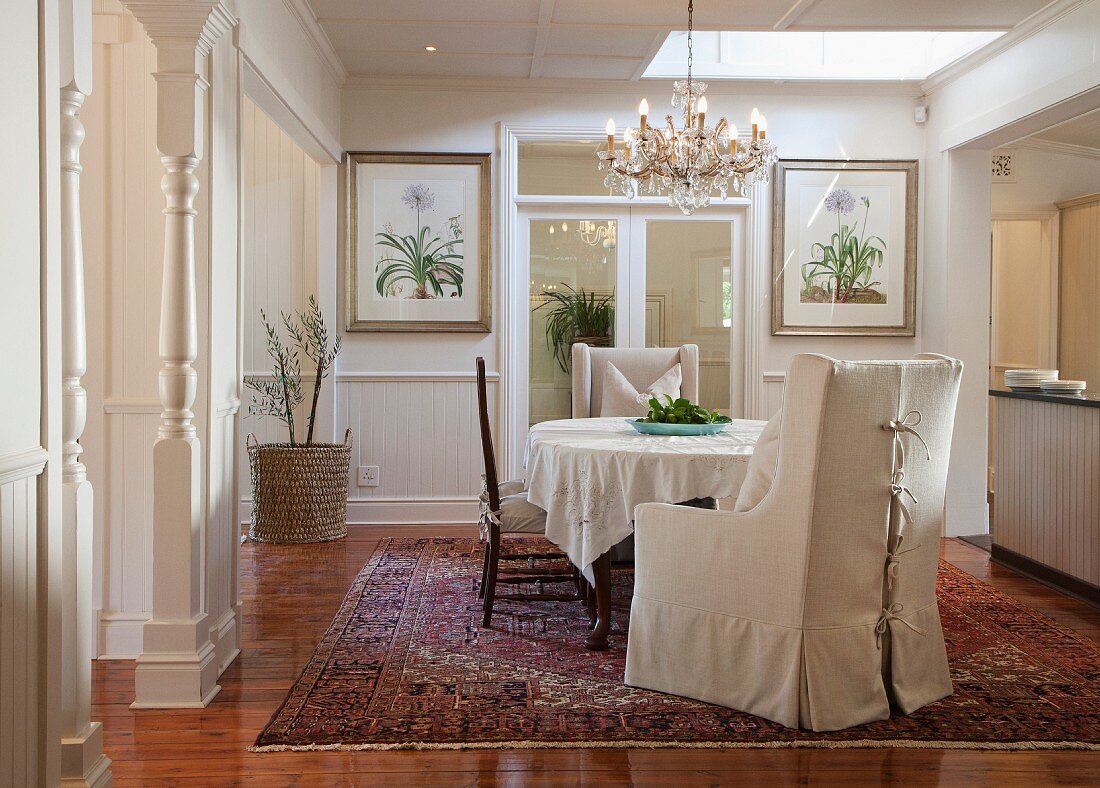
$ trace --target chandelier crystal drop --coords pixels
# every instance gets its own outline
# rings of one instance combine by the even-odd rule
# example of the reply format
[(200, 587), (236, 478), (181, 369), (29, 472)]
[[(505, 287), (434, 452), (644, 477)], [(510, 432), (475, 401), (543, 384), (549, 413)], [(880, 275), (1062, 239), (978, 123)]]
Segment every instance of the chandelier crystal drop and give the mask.
[(608, 149), (597, 152), (599, 171), (606, 171), (604, 185), (632, 200), (636, 195), (667, 196), (669, 205), (678, 208), (687, 216), (710, 204), (713, 193), (717, 192), (723, 199), (731, 192), (747, 197), (754, 184), (767, 182), (771, 165), (778, 159), (776, 147), (767, 140), (767, 119), (754, 108), (751, 120), (751, 139), (739, 140), (737, 129), (722, 117), (713, 129), (705, 125), (707, 109), (706, 83), (692, 79), (693, 2), (688, 0), (687, 80), (673, 82), (672, 107), (682, 112), (682, 128), (677, 130), (672, 114), (667, 115), (665, 128), (660, 129), (648, 124), (649, 106), (644, 97), (639, 105), (640, 127), (624, 129), (622, 147), (616, 147), (614, 120), (609, 119), (606, 128)]

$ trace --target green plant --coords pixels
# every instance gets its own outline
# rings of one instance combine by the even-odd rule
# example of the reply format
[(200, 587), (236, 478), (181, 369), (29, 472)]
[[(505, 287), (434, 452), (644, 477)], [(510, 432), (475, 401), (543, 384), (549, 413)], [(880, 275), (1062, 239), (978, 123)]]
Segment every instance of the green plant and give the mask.
[(246, 377), (244, 385), (253, 392), (253, 400), (249, 407), (250, 415), (275, 416), (287, 426), (290, 446), (296, 445), (294, 410), (304, 401), (299, 351), (314, 364), (314, 385), (307, 425), (306, 446), (312, 446), (319, 395), (323, 381), (330, 373), (341, 346), (339, 335), (331, 338), (315, 296), (310, 295), (306, 309), (297, 313), (297, 325), (291, 313), (279, 312), (283, 326), (292, 341), (286, 345), (262, 308), (259, 312), (267, 337), (267, 352), (274, 361), (271, 378)]
[(572, 346), (577, 337), (611, 337), (614, 324), (614, 309), (611, 295), (599, 296), (583, 289), (577, 290), (562, 282), (565, 291), (542, 291), (548, 300), (538, 305), (536, 310), (549, 305), (553, 305), (546, 317), (546, 334), (547, 346), (552, 352), (562, 371), (568, 373)]
[(871, 289), (881, 282), (870, 282), (874, 268), (882, 266), (887, 245), (880, 236), (866, 236), (870, 205), (869, 197), (861, 197), (860, 201), (865, 209), (862, 231), (857, 220), (850, 226), (843, 223), (841, 216), (849, 214), (855, 207), (855, 199), (847, 189), (840, 189), (829, 193), (824, 202), (825, 211), (837, 214), (838, 231), (832, 234), (828, 244), (814, 243), (811, 247), (812, 260), (801, 266), (802, 294), (813, 299), (817, 279), (824, 279), (826, 286), (821, 289), (828, 300), (837, 303), (847, 303), (856, 297), (871, 298), (872, 302), (882, 295)]
[(650, 411), (642, 421), (648, 423), (699, 424), (728, 423), (732, 421), (729, 417), (694, 404), (685, 398), (672, 399), (670, 395), (665, 395), (666, 404), (662, 404), (656, 397), (651, 397), (649, 401)]
[(376, 265), (376, 288), (379, 295), (384, 295), (402, 280), (414, 283), (413, 299), (425, 299), (444, 296), (443, 285), (452, 285), (461, 297), (463, 286), (463, 270), (460, 262), (464, 256), (454, 251), (455, 246), (462, 243), (462, 237), (446, 241), (437, 235), (428, 240), (430, 226), (424, 225), (417, 236), (410, 235), (402, 236), (386, 232), (377, 232), (378, 244), (396, 250), (396, 255), (381, 257)]
[(376, 289), (379, 295), (392, 295), (401, 281), (413, 282), (414, 287), (412, 299), (427, 299), (444, 296), (443, 285), (453, 286), (458, 296), (462, 295), (464, 273), (462, 264), (463, 256), (455, 247), (463, 243), (461, 221), (461, 216), (448, 217), (447, 230), (453, 238), (446, 240), (440, 235), (431, 235), (430, 225), (421, 225), (421, 213), (433, 209), (436, 196), (423, 184), (409, 184), (401, 200), (417, 214), (417, 230), (415, 234), (397, 235), (388, 224), (386, 231), (375, 233), (378, 245), (392, 249), (395, 253), (382, 255), (376, 264)]

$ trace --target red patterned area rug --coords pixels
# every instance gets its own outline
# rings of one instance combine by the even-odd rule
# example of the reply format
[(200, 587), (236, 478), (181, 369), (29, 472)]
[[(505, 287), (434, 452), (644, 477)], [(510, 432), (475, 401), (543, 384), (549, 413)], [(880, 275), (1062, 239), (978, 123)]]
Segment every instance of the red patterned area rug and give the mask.
[(474, 580), (480, 574), (481, 546), (467, 538), (403, 539), (385, 539), (355, 581), (334, 620), (286, 700), (257, 739), (252, 751), (602, 747), (911, 747), (989, 749), (1100, 749), (1100, 653), (1096, 645), (945, 562), (939, 570), (939, 602), (955, 689), (952, 696), (908, 715), (832, 733), (791, 730), (758, 717), (701, 702), (623, 686), (626, 635), (632, 579), (630, 570), (614, 571), (616, 625), (610, 651), (593, 654), (582, 649), (587, 619), (579, 602), (498, 603), (493, 630), (481, 629)]

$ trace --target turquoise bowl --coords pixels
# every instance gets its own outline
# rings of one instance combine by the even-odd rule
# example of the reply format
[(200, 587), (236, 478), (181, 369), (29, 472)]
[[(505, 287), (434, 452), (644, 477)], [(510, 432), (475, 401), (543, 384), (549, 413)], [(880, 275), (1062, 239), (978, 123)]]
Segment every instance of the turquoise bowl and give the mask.
[(627, 419), (627, 423), (631, 425), (637, 432), (648, 435), (681, 436), (697, 436), (714, 435), (723, 431), (729, 426), (730, 422), (701, 424), (651, 423), (633, 419)]

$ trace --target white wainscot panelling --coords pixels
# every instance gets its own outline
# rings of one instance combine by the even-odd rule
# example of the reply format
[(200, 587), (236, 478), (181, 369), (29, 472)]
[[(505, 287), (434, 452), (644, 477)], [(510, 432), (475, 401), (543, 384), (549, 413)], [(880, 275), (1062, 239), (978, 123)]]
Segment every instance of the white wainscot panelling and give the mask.
[(779, 372), (769, 372), (762, 375), (762, 389), (763, 395), (762, 399), (764, 411), (758, 418), (769, 419), (777, 413), (782, 406), (785, 377), (785, 373)]
[(152, 455), (158, 429), (161, 406), (157, 400), (115, 398), (105, 401), (105, 441), (108, 451), (105, 459), (107, 488), (104, 492), (106, 517), (104, 540), (106, 585), (102, 608), (98, 617), (98, 656), (103, 659), (134, 659), (141, 652), (143, 624), (149, 619), (152, 600), (152, 536), (153, 490)]
[(241, 242), (243, 273), (243, 362), (245, 370), (261, 370), (271, 363), (266, 351), (266, 335), (260, 320), (260, 309), (265, 310), (269, 320), (281, 328), (279, 314), (304, 309), (310, 294), (318, 294), (317, 264), (318, 182), (321, 168), (281, 129), (246, 97), (243, 104), (241, 119), (243, 183), (243, 207)]
[(236, 420), (240, 405), (240, 400), (232, 399), (219, 404), (214, 410), (208, 442), (210, 467), (207, 503), (206, 578), (206, 611), (209, 616), (211, 641), (214, 645), (219, 674), (239, 655), (239, 601), (237, 591), (237, 574), (240, 531), (234, 505), (235, 489), (234, 447), (238, 433)]
[[(476, 379), (472, 374), (421, 373), (367, 374), (344, 373), (337, 375), (337, 423), (339, 435), (350, 425), (354, 435), (348, 517), (349, 523), (475, 523), (483, 469), (477, 411)], [(358, 487), (356, 466), (379, 465), (381, 482), (378, 487)], [(489, 407), (494, 423), (494, 437), (500, 442), (496, 414), (499, 377), (491, 372), (488, 383)]]
[(4, 599), (0, 611), (0, 785), (33, 785), (39, 761), (37, 731), (39, 662), (37, 650), (39, 610), (37, 590), (37, 477), (43, 470), (47, 456), (43, 448), (36, 448), (0, 455), (0, 598)]

